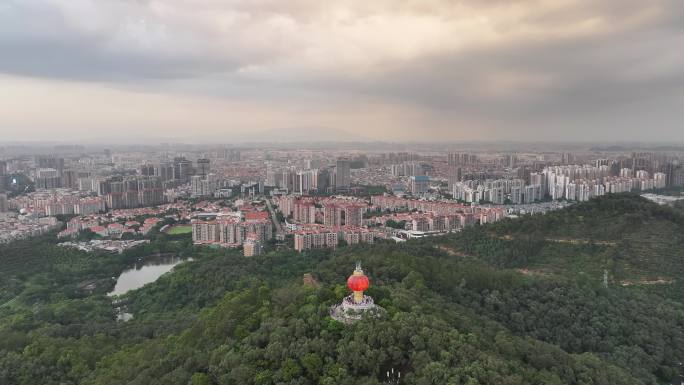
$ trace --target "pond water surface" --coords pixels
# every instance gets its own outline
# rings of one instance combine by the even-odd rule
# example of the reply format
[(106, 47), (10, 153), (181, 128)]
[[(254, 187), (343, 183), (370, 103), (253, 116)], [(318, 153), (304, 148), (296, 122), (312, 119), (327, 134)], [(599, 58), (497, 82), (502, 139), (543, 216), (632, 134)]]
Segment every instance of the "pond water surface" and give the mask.
[(138, 263), (133, 267), (123, 271), (117, 280), (114, 290), (108, 294), (109, 296), (122, 295), (131, 290), (140, 288), (147, 284), (155, 281), (164, 274), (172, 270), (174, 266), (185, 261), (189, 261), (193, 259), (185, 259), (178, 257), (159, 257), (143, 261), (145, 262)]

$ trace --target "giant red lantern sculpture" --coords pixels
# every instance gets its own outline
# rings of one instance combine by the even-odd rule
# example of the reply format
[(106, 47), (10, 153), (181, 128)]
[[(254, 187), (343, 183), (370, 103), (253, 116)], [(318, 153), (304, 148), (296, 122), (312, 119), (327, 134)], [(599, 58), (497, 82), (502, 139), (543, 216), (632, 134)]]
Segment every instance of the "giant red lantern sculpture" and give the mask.
[(348, 324), (361, 320), (365, 316), (378, 317), (385, 313), (384, 309), (374, 303), (373, 298), (363, 293), (370, 287), (369, 278), (364, 274), (359, 261), (352, 275), (347, 280), (347, 286), (353, 293), (345, 297), (340, 304), (333, 305), (330, 310), (330, 314), (333, 319)]
[(359, 303), (363, 300), (364, 295), (363, 292), (369, 288), (369, 280), (361, 268), (360, 264), (358, 264), (352, 275), (348, 278), (347, 283), (348, 288), (353, 291), (354, 295), (354, 302)]

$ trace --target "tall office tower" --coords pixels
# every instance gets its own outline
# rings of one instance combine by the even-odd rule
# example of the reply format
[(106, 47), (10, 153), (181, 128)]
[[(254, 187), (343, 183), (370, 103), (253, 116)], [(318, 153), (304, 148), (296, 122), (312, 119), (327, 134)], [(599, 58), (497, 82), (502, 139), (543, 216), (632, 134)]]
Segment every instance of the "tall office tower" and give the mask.
[(477, 162), (477, 156), (472, 154), (464, 153), (448, 153), (448, 166), (474, 166)]
[(153, 166), (153, 176), (158, 177), (162, 182), (166, 182), (174, 179), (174, 168), (172, 163), (164, 162), (159, 163)]
[(7, 195), (3, 193), (0, 193), (0, 212), (4, 212), (8, 211), (8, 202)]
[(180, 181), (181, 183), (185, 183), (189, 182), (189, 178), (192, 172), (192, 162), (188, 160), (183, 157), (175, 157), (174, 160), (174, 179)]
[(205, 158), (202, 158), (197, 160), (196, 165), (196, 175), (205, 176), (210, 173), (210, 160)]
[(338, 159), (336, 163), (335, 174), (335, 189), (340, 191), (344, 191), (349, 190), (351, 185), (350, 166), (350, 161), (347, 159)]

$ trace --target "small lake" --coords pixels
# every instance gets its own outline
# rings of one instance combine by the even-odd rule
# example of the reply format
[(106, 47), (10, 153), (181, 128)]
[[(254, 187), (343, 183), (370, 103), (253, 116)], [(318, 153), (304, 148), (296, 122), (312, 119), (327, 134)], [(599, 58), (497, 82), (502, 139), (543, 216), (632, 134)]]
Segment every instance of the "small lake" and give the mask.
[(172, 270), (174, 266), (185, 261), (190, 261), (193, 259), (185, 259), (178, 257), (156, 257), (137, 264), (133, 267), (123, 271), (117, 280), (114, 290), (107, 295), (109, 296), (122, 295), (131, 290), (140, 288), (147, 284), (155, 281), (164, 274)]

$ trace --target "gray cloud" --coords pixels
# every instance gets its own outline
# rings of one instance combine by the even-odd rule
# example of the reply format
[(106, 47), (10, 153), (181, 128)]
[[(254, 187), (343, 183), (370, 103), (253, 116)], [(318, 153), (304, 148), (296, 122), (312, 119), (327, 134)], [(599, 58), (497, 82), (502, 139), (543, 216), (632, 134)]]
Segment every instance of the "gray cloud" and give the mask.
[[(333, 5), (312, 1), (186, 1), (80, 0), (63, 1), (9, 0), (0, 5), (0, 72), (13, 76), (95, 83), (125, 90), (245, 101), (268, 110), (272, 103), (286, 103), (289, 109), (320, 109), (332, 116), (338, 105), (342, 116), (356, 103), (375, 104), (414, 111), (416, 128), (454, 137), (470, 129), (493, 138), (601, 138), (648, 139), (653, 133), (683, 141), (684, 93), (684, 3), (678, 0), (658, 0), (646, 3), (634, 0), (578, 1), (561, 0), (475, 1), (343, 1)], [(295, 122), (315, 126), (320, 122)]]

